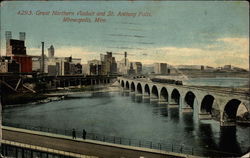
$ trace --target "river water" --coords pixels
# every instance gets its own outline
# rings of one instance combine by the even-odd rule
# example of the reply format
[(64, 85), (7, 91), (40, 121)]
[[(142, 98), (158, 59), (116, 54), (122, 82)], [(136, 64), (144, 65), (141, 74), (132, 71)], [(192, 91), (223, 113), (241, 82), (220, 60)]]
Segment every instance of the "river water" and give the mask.
[(169, 107), (165, 104), (161, 104), (125, 91), (119, 88), (115, 88), (115, 91), (97, 92), (88, 92), (80, 93), (73, 99), (68, 99), (41, 104), (27, 104), (22, 106), (12, 107), (8, 107), (3, 110), (3, 122), (45, 127), (48, 128), (55, 128), (59, 130), (71, 129), (82, 130), (83, 128), (88, 132), (98, 133), (107, 136), (111, 136), (156, 142), (164, 142), (191, 147), (195, 149), (201, 148), (204, 149), (216, 150), (225, 152), (236, 153), (240, 155), (245, 153), (249, 148), (250, 137), (249, 135), (250, 127), (241, 126), (221, 128), (218, 121), (210, 120), (198, 120), (195, 107), (193, 113), (183, 113), (179, 107)]

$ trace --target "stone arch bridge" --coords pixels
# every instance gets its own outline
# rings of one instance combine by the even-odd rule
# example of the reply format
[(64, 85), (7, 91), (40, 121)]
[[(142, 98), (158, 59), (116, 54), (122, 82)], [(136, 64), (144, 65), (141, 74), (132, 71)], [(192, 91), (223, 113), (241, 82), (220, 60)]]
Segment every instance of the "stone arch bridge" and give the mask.
[(181, 106), (183, 112), (192, 112), (195, 107), (198, 113), (199, 119), (211, 119), (212, 115), (217, 117), (220, 121), (221, 126), (236, 126), (236, 117), (237, 111), (239, 106), (243, 106), (250, 113), (249, 97), (245, 94), (241, 93), (237, 93), (226, 91), (221, 91), (213, 89), (189, 86), (170, 84), (153, 82), (146, 79), (132, 79), (121, 77), (119, 77), (118, 80), (120, 84), (124, 89), (128, 91), (133, 92), (137, 95), (142, 95), (143, 97), (147, 97), (151, 100), (155, 100), (161, 103), (165, 103), (169, 106)]

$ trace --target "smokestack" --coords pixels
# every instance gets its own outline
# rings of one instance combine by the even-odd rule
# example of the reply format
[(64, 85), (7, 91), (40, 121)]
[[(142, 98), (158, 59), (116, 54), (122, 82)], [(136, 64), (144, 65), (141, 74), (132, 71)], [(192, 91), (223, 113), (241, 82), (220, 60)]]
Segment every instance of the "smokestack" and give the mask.
[(127, 66), (127, 52), (124, 52), (125, 60), (125, 66)]
[(9, 41), (12, 37), (12, 32), (10, 31), (6, 31), (5, 34), (6, 41), (6, 45), (10, 44), (9, 43)]
[(42, 50), (41, 63), (41, 73), (44, 73), (44, 42), (40, 42), (42, 43)]
[(26, 34), (24, 33), (26, 32), (19, 32), (19, 40), (25, 41)]

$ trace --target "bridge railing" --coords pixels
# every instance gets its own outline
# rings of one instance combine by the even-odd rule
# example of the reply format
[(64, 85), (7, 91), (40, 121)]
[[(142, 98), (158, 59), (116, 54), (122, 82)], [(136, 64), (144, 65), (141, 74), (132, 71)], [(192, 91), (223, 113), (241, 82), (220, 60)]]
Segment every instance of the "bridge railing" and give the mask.
[[(112, 136), (105, 135), (96, 133), (87, 132), (86, 139), (94, 140), (104, 142), (129, 146), (146, 148), (151, 149), (161, 150), (163, 151), (179, 153), (191, 155), (204, 156), (216, 156), (214, 157), (229, 156), (238, 157), (243, 154), (241, 153), (233, 153), (207, 149), (203, 148), (192, 147), (185, 145), (175, 144), (167, 142), (155, 142), (146, 140), (142, 140)], [(72, 129), (64, 129), (66, 130), (61, 129), (49, 128), (38, 126), (27, 125), (3, 122), (3, 126), (6, 126), (18, 128), (30, 130), (43, 132), (62, 135), (72, 137)], [(83, 137), (82, 132), (83, 131), (76, 130), (76, 136), (77, 138), (81, 138)]]

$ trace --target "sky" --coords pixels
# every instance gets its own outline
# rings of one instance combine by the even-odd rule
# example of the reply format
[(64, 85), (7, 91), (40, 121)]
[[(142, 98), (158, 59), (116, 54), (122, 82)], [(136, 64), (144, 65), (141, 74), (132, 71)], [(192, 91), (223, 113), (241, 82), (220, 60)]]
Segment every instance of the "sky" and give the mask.
[[(161, 62), (168, 63), (172, 65), (207, 65), (216, 67), (228, 64), (247, 69), (249, 68), (249, 7), (247, 2), (241, 1), (133, 1), (39, 1), (5, 1), (1, 3), (1, 54), (5, 55), (5, 31), (12, 31), (12, 38), (19, 39), (19, 32), (26, 32), (26, 40), (27, 54), (32, 55), (41, 55), (41, 41), (45, 42), (46, 53), (51, 44), (55, 47), (55, 56), (69, 56), (82, 58), (82, 64), (93, 59), (100, 59), (100, 54), (109, 51), (113, 52), (118, 61), (123, 58), (123, 53), (127, 50), (129, 61), (140, 61), (144, 64), (151, 64), (157, 62)], [(63, 18), (80, 19), (88, 18), (92, 22), (63, 22)], [(64, 12), (71, 12), (75, 15), (52, 15), (53, 11)], [(93, 13), (92, 15), (77, 15), (78, 11)], [(101, 18), (106, 20), (103, 22), (95, 22), (95, 18)], [(41, 12), (47, 12), (49, 15), (41, 15)], [(106, 12), (104, 15), (98, 12)]]

